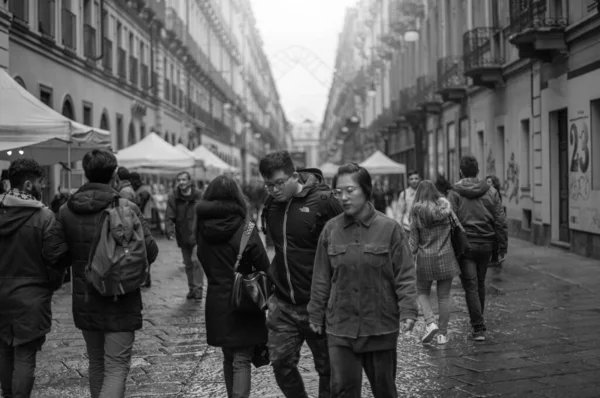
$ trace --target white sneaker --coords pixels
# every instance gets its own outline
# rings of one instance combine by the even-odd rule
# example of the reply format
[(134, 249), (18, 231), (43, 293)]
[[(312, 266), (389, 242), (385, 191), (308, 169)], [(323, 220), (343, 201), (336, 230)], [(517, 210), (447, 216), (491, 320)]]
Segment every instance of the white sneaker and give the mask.
[(447, 335), (439, 334), (436, 337), (438, 346), (439, 345), (442, 345), (447, 344), (449, 339), (448, 339)]
[(438, 331), (438, 327), (436, 323), (432, 322), (433, 323), (428, 324), (425, 330), (425, 333), (422, 339), (422, 344), (426, 344), (432, 341), (432, 340)]

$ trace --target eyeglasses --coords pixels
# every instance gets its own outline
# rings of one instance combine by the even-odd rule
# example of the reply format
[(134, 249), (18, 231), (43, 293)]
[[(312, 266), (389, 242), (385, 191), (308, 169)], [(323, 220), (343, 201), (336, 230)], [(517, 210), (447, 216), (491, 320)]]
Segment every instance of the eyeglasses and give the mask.
[(276, 190), (281, 190), (289, 179), (291, 177), (286, 177), (288, 178), (278, 180), (272, 183), (266, 182), (264, 185), (266, 190), (270, 192), (274, 191), (276, 187), (278, 189)]
[(335, 189), (332, 191), (335, 198), (340, 199), (343, 197), (344, 193), (345, 193), (347, 197), (348, 197), (352, 196), (357, 189), (357, 187), (353, 186), (347, 186), (349, 187), (345, 187), (342, 189)]

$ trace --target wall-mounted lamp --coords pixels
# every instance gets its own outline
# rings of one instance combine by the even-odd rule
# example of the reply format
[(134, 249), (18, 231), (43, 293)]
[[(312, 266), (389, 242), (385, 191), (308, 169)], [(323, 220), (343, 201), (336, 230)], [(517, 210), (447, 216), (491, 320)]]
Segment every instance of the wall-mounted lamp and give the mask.
[(21, 156), (22, 154), (23, 156), (24, 152), (23, 150), (19, 150), (18, 152)]
[(350, 118), (350, 122), (355, 124), (360, 122), (360, 120), (358, 116), (353, 116)]
[(407, 42), (415, 42), (419, 40), (419, 35), (418, 31), (414, 30), (410, 30), (404, 33), (404, 40)]
[(344, 133), (348, 133), (349, 130), (348, 127), (345, 126), (341, 128), (341, 131)]
[(10, 156), (12, 155), (12, 151), (7, 151), (7, 155)]

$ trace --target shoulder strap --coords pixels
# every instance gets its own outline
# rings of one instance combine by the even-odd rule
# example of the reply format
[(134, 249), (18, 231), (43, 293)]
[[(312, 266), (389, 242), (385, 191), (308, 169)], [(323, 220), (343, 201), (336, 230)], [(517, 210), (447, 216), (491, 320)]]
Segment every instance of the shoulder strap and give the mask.
[(248, 243), (253, 230), (255, 226), (254, 222), (249, 222), (244, 225), (244, 231), (241, 238), (239, 251), (236, 260), (234, 267), (234, 273), (238, 270), (242, 256)]
[(320, 195), (319, 208), (318, 212), (323, 216), (328, 216), (329, 204), (332, 194), (331, 190), (326, 191), (324, 190), (319, 193)]

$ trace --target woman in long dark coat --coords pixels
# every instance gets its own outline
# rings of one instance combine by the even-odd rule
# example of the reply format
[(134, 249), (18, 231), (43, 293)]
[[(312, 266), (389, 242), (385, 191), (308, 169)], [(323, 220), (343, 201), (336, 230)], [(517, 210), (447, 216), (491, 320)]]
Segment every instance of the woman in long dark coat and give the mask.
[[(219, 176), (209, 184), (201, 201), (197, 205), (197, 223), (198, 257), (208, 278), (208, 287), (205, 312), (206, 312), (207, 342), (210, 346), (222, 347), (224, 356), (224, 370), (225, 382), (229, 398), (246, 398), (250, 396), (251, 378), (251, 363), (256, 346), (267, 342), (267, 330), (265, 324), (265, 316), (264, 312), (250, 313), (234, 312), (230, 304), (234, 278), (234, 269), (242, 235), (249, 217), (247, 203), (241, 190), (234, 180), (226, 176)], [(263, 244), (255, 226), (242, 257), (239, 270), (243, 274), (252, 273), (253, 269), (267, 272), (269, 260)]]

